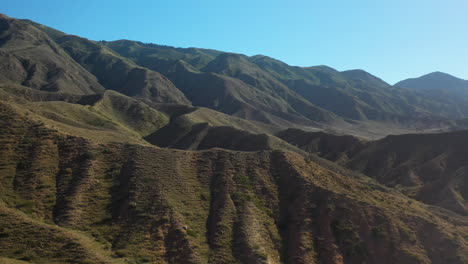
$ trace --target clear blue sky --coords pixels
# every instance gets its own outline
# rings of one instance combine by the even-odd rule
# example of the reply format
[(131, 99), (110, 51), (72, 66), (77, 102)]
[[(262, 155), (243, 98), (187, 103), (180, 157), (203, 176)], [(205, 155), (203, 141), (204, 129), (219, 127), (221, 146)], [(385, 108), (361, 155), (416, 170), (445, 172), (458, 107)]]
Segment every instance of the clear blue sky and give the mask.
[(262, 54), (279, 59), (291, 65), (304, 66), (327, 65), (340, 70), (360, 68), (370, 72), (393, 84), (402, 79), (419, 76), (434, 71), (442, 71), (468, 80), (468, 0), (462, 0), (325, 0), (321, 1), (307, 0), (165, 0), (75, 0), (4, 0), (0, 7), (0, 12), (15, 18), (27, 18), (65, 32), (96, 40), (129, 39), (180, 47), (203, 47), (251, 55)]

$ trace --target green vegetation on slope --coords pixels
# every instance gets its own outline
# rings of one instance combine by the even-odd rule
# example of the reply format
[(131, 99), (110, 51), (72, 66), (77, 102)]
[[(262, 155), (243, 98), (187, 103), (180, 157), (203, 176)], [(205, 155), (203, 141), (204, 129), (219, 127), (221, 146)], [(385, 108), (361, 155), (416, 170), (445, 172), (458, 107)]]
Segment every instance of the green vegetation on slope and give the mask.
[(122, 143), (105, 143), (96, 138), (85, 139), (52, 130), (25, 111), (5, 103), (0, 112), (3, 124), (0, 128), (0, 163), (2, 212), (0, 247), (0, 255), (13, 259), (22, 259), (37, 263), (73, 262), (78, 263), (206, 263), (323, 263), (332, 262), (355, 263), (466, 263), (468, 248), (466, 240), (468, 229), (466, 219), (430, 208), (399, 193), (354, 176), (334, 172), (295, 152), (273, 150), (242, 152), (217, 149), (198, 151), (185, 151)]
[[(165, 114), (149, 106), (144, 103), (113, 91), (107, 91), (103, 94), (84, 96), (50, 93), (32, 90), (24, 87), (7, 87), (0, 87), (0, 98), (3, 97), (12, 101), (8, 105), (36, 118), (50, 127), (61, 132), (74, 135), (79, 135), (86, 138), (92, 138), (108, 142), (116, 141), (123, 142), (132, 142), (142, 144), (146, 143), (141, 137), (152, 133), (164, 126), (169, 122), (169, 117)], [(34, 100), (32, 102), (26, 99)]]

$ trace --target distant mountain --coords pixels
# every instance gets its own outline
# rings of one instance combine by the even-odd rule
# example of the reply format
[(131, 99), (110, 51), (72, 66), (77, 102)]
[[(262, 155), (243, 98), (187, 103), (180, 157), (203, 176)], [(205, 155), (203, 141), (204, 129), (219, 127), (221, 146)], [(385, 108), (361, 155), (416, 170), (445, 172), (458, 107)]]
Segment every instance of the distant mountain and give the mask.
[[(207, 107), (240, 117), (288, 127), (294, 126), (290, 121), (301, 125), (316, 127), (318, 125), (306, 120), (322, 123), (339, 131), (351, 127), (340, 119), (350, 119), (362, 122), (375, 121), (389, 124), (396, 129), (406, 127), (410, 124), (421, 123), (420, 129), (446, 128), (446, 125), (440, 125), (440, 118), (462, 118), (468, 113), (468, 104), (455, 102), (453, 98), (445, 102), (439, 102), (434, 98), (405, 89), (393, 87), (376, 77), (362, 70), (339, 72), (326, 66), (310, 67), (294, 67), (269, 57), (260, 55), (250, 57), (238, 54), (192, 48), (186, 49), (168, 47), (125, 40), (111, 42), (104, 42), (108, 47), (142, 65), (165, 75), (180, 89), (184, 92), (194, 105)], [(223, 78), (227, 76), (240, 80), (234, 85), (224, 88), (220, 83), (232, 83), (232, 81), (214, 81)], [(367, 127), (377, 133), (382, 133), (378, 127), (370, 123)], [(254, 93), (258, 95), (239, 98), (239, 95)], [(213, 87), (224, 92), (212, 92)], [(215, 72), (216, 76), (206, 74)], [(330, 115), (331, 111), (336, 116)]]
[(448, 74), (440, 72), (435, 72), (416, 78), (407, 79), (399, 82), (394, 86), (397, 86), (415, 90), (426, 91), (436, 91), (452, 93), (456, 93), (464, 96), (468, 96), (468, 80), (464, 80)]
[[(439, 129), (447, 130), (458, 127), (449, 119), (468, 118), (468, 102), (453, 96), (440, 97), (403, 88), (393, 87), (376, 77), (362, 70), (353, 70), (340, 72), (326, 66), (306, 67), (295, 67), (269, 57), (260, 55), (249, 57), (244, 55), (199, 48), (180, 48), (123, 40), (109, 42), (103, 41), (97, 42), (64, 33), (28, 20), (15, 20), (17, 24), (24, 25), (19, 29), (34, 28), (46, 33), (57, 48), (66, 52), (74, 61), (70, 65), (78, 63), (87, 71), (73, 80), (97, 78), (99, 89), (111, 89), (149, 103), (175, 103), (206, 107), (234, 116), (282, 127), (325, 129), (339, 133), (350, 133), (372, 138), (384, 136), (389, 133), (401, 133)], [(38, 87), (34, 83), (30, 85), (22, 79), (19, 83), (33, 88)], [(47, 86), (41, 86), (41, 90), (52, 90)], [(72, 87), (62, 91), (72, 93)], [(390, 130), (382, 129), (389, 126)]]
[[(254, 64), (250, 62), (242, 55), (198, 49), (178, 49), (129, 41), (106, 42), (107, 46), (118, 52), (123, 56), (127, 56), (142, 65), (165, 75), (180, 89), (184, 92), (194, 105), (208, 107), (229, 114), (244, 118), (275, 124), (290, 124), (290, 119), (299, 124), (317, 126), (317, 122), (328, 122), (339, 118), (333, 114), (312, 104), (286, 87), (277, 80), (271, 78)], [(256, 77), (257, 83), (248, 72), (262, 73)]]
[(416, 78), (404, 80), (394, 85), (397, 87), (402, 87), (411, 91), (414, 91), (423, 97), (430, 98), (434, 101), (434, 105), (438, 105), (433, 109), (441, 111), (440, 115), (455, 118), (465, 118), (468, 112), (467, 111), (466, 105), (468, 101), (468, 81), (453, 76), (442, 72), (435, 72)]

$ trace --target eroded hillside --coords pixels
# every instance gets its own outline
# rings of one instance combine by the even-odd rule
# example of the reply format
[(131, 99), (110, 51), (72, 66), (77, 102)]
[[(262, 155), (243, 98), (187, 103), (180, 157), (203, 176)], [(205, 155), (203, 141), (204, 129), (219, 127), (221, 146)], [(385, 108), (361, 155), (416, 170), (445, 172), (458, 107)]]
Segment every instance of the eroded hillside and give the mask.
[(19, 111), (9, 103), (2, 103), (0, 112), (2, 125), (0, 129), (2, 147), (0, 151), (1, 185), (1, 227), (0, 252), (2, 256), (38, 263), (116, 263), (120, 262), (133, 263), (147, 262), (156, 263), (362, 263), (465, 263), (467, 256), (467, 223), (464, 218), (434, 210), (399, 193), (354, 176), (335, 173), (295, 152), (272, 150), (243, 152), (214, 149), (202, 151), (188, 151), (167, 149), (124, 143), (100, 143), (98, 138), (84, 138), (65, 134), (36, 119), (34, 115)]

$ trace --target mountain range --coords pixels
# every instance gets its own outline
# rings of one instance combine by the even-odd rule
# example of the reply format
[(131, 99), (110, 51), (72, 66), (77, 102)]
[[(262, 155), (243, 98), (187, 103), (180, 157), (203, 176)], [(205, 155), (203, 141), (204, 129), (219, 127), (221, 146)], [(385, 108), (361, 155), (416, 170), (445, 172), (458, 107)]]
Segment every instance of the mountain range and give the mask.
[(327, 66), (297, 67), (263, 55), (250, 56), (200, 48), (177, 48), (128, 40), (96, 41), (64, 33), (32, 21), (0, 16), (0, 263), (390, 263), (468, 263), (468, 204), (467, 155), (468, 81), (438, 72), (400, 82), (393, 86), (363, 70), (338, 71)]

